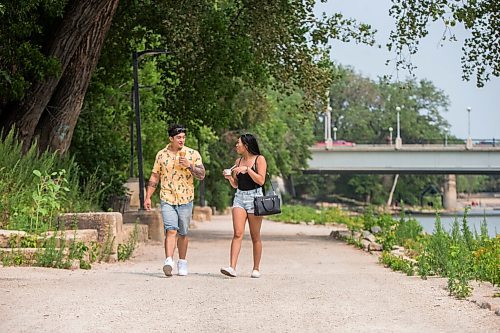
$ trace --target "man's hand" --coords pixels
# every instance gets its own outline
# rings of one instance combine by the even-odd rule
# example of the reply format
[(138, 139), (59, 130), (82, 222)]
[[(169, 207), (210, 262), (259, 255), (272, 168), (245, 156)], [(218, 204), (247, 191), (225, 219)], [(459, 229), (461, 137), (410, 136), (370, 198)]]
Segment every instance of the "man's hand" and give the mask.
[(151, 211), (151, 200), (150, 198), (146, 198), (144, 202), (144, 208), (149, 211), (150, 209)]
[(179, 159), (179, 164), (184, 167), (187, 168), (191, 166), (191, 164), (187, 159), (186, 157), (180, 156)]

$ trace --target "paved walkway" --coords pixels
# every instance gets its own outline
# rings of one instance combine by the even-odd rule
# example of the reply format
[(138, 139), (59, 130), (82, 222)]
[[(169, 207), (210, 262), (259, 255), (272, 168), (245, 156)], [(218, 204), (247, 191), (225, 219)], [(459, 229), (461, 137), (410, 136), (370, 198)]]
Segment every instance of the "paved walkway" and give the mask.
[(392, 272), (377, 264), (377, 258), (340, 242), (329, 239), (330, 227), (291, 225), (265, 221), (263, 227), (264, 252), (261, 279), (251, 279), (251, 244), (247, 230), (238, 268), (240, 276), (234, 279), (222, 276), (218, 268), (227, 264), (232, 228), (230, 216), (216, 216), (212, 222), (198, 224), (192, 233), (189, 255), (190, 276), (165, 278), (162, 272), (163, 251), (160, 243), (143, 245), (132, 260), (124, 263), (95, 265), (91, 271), (79, 270), (75, 271), (35, 268), (0, 268), (0, 332), (265, 332), (500, 332), (500, 317), (470, 302), (455, 300), (444, 289), (446, 282), (442, 279), (423, 280)]

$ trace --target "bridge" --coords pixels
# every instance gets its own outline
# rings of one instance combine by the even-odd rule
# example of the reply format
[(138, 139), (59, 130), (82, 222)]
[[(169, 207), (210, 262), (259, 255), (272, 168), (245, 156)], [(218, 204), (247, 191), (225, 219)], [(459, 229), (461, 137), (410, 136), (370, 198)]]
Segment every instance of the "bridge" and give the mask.
[(389, 144), (385, 145), (347, 145), (335, 146), (331, 141), (327, 144), (321, 143), (310, 148), (311, 158), (308, 169), (302, 171), (306, 173), (346, 173), (359, 174), (363, 173), (378, 174), (446, 174), (444, 186), (443, 203), (445, 209), (455, 209), (457, 200), (456, 181), (456, 174), (500, 174), (500, 146), (471, 145), (470, 141), (465, 145), (404, 145), (400, 143), (396, 145)]
[[(399, 106), (397, 110), (397, 136), (393, 145), (392, 128), (389, 128), (390, 134), (388, 144), (382, 145), (359, 145), (343, 141), (337, 141), (336, 135), (337, 127), (332, 127), (331, 118), (331, 108), (328, 103), (324, 119), (324, 142), (316, 144), (310, 148), (311, 156), (308, 167), (303, 173), (351, 173), (392, 174), (396, 175), (388, 204), (392, 199), (392, 194), (397, 182), (398, 174), (445, 174), (443, 204), (446, 209), (455, 209), (457, 197), (456, 186), (456, 174), (500, 174), (500, 147), (495, 145), (495, 138), (490, 142), (484, 141), (476, 145), (470, 135), (470, 126), (468, 136), (463, 144), (448, 145), (446, 131), (444, 144), (403, 144), (400, 132)], [(332, 141), (332, 129), (334, 133)]]
[(365, 145), (343, 146), (327, 145), (323, 143), (310, 148), (312, 158), (309, 162), (309, 166), (304, 173), (359, 173), (386, 174), (500, 174), (500, 146), (491, 146), (477, 145), (471, 146), (463, 145), (403, 145), (399, 146), (393, 145)]

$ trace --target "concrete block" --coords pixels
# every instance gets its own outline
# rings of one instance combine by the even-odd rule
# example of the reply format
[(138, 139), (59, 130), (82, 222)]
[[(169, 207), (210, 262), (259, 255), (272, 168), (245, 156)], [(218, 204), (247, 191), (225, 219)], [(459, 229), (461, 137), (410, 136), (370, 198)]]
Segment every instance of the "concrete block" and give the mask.
[[(56, 239), (61, 240), (59, 239), (64, 239), (66, 244), (70, 244), (73, 240), (77, 242), (81, 242), (88, 245), (92, 242), (98, 242), (99, 237), (98, 236), (98, 231), (95, 229), (80, 229), (78, 230), (65, 230), (64, 232), (60, 231), (50, 231), (43, 234), (42, 237), (49, 238), (55, 235)], [(58, 241), (56, 246), (60, 246), (60, 242)]]
[(59, 222), (64, 224), (68, 229), (75, 225), (79, 229), (96, 229), (98, 234), (98, 242), (103, 244), (107, 241), (112, 241), (112, 246), (111, 250), (110, 261), (117, 260), (117, 252), (118, 244), (122, 243), (122, 229), (123, 223), (122, 214), (117, 212), (94, 212), (90, 213), (72, 213), (64, 214), (59, 217)]
[(123, 185), (127, 188), (127, 192), (129, 196), (130, 194), (130, 201), (129, 208), (131, 211), (138, 210), (140, 206), (139, 189), (139, 179), (137, 178), (129, 178), (127, 182)]
[(206, 222), (211, 221), (212, 217), (212, 208), (205, 206), (206, 207), (195, 206), (193, 209), (193, 214), (192, 219), (196, 221), (202, 222)]
[(137, 242), (147, 242), (149, 238), (148, 232), (149, 226), (144, 224), (127, 223), (123, 225), (122, 234), (122, 238), (124, 243), (128, 242), (136, 226), (138, 227), (138, 235)]
[(164, 238), (164, 232), (163, 221), (160, 209), (153, 209), (149, 211), (131, 211), (123, 213), (123, 220), (125, 224), (134, 224), (137, 220), (139, 224), (144, 224), (148, 226), (148, 236), (149, 240), (158, 241), (163, 242)]
[(19, 245), (21, 238), (26, 236), (26, 232), (22, 231), (12, 230), (2, 230), (4, 229), (0, 230), (0, 248), (8, 248), (9, 246), (9, 241), (12, 237), (16, 239), (16, 244), (18, 244)]

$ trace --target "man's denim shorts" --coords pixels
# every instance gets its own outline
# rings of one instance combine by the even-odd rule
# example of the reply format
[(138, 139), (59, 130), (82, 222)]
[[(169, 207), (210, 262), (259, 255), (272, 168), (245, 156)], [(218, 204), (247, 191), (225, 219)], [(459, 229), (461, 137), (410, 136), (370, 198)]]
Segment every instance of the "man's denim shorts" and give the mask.
[(179, 235), (183, 236), (187, 235), (192, 215), (193, 207), (193, 202), (185, 204), (177, 205), (172, 205), (160, 200), (164, 229), (165, 231), (170, 230), (177, 230)]
[(263, 196), (263, 192), (261, 187), (253, 190), (244, 191), (244, 190), (237, 189), (233, 202), (233, 208), (237, 208), (236, 207), (244, 209), (248, 214), (254, 214), (254, 198), (259, 196)]

